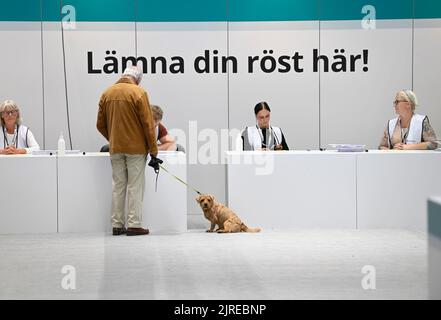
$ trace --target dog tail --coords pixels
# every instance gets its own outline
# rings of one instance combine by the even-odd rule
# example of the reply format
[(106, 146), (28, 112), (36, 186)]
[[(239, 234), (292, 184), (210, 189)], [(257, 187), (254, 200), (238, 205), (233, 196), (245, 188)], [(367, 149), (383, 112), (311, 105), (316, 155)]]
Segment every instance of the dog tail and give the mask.
[(259, 228), (251, 228), (247, 227), (243, 222), (241, 225), (241, 232), (245, 232), (256, 233), (261, 231), (261, 229)]

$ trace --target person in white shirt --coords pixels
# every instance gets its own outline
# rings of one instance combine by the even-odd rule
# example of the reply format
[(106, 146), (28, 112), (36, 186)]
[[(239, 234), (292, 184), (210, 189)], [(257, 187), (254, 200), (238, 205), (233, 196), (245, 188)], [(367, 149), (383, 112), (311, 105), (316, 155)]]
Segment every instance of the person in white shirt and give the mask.
[(21, 111), (17, 104), (11, 100), (5, 100), (0, 106), (1, 123), (0, 134), (0, 154), (4, 155), (23, 154), (32, 153), (32, 151), (40, 149), (39, 145), (33, 135), (29, 128), (21, 124), (22, 122)]

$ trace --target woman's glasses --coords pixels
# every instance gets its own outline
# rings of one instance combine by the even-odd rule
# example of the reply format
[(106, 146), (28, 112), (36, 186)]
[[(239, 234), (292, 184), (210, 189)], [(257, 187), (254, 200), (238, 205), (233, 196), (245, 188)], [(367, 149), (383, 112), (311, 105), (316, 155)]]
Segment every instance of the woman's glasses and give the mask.
[(394, 99), (393, 104), (396, 105), (401, 102), (409, 102), (405, 100), (395, 100)]
[(12, 110), (10, 111), (4, 111), (1, 113), (5, 116), (13, 116), (17, 115), (17, 110)]

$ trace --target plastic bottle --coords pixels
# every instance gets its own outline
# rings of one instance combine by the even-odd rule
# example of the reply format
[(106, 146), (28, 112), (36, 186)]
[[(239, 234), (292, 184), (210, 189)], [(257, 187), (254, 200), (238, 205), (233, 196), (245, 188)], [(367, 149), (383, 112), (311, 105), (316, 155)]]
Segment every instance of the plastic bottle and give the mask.
[(61, 131), (58, 141), (58, 155), (65, 155), (65, 141), (63, 135), (63, 134)]

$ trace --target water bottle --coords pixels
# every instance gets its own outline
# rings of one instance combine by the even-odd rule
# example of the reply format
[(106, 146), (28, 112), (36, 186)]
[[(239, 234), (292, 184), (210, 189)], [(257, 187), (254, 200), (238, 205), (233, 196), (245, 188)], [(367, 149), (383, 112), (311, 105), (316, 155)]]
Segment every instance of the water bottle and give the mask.
[(63, 135), (63, 134), (61, 131), (58, 141), (58, 155), (65, 155), (65, 141)]

